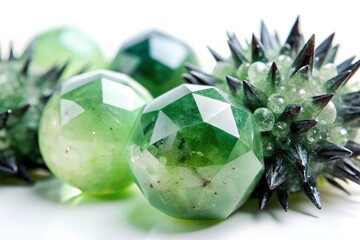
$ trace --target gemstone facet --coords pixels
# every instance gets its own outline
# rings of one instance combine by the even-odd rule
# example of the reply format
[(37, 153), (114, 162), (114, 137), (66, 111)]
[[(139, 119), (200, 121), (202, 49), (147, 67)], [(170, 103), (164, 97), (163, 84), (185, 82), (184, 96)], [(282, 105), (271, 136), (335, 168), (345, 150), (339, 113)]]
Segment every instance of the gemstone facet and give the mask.
[(152, 99), (150, 94), (141, 86), (126, 75), (109, 71), (100, 70), (76, 76), (64, 82), (59, 90), (53, 96), (45, 108), (41, 122), (40, 131), (40, 148), (46, 163), (53, 173), (61, 179), (73, 186), (78, 188), (85, 192), (100, 194), (118, 191), (127, 186), (131, 183), (130, 171), (127, 166), (126, 151), (131, 130), (134, 122), (141, 112), (146, 102)]
[(162, 95), (147, 105), (134, 131), (131, 149), (131, 156), (130, 166), (138, 185), (149, 202), (159, 210), (174, 217), (192, 219), (224, 219), (241, 206), (250, 195), (263, 172), (264, 166), (259, 132), (254, 124), (251, 113), (244, 108), (232, 102), (225, 93), (213, 87), (184, 84)]
[(180, 75), (185, 72), (184, 63), (189, 63), (196, 64), (197, 62), (194, 52), (183, 42), (169, 35), (156, 31), (150, 31), (124, 44), (110, 65), (111, 70), (122, 72), (131, 76), (149, 90), (153, 96), (157, 96), (185, 82)]
[(35, 37), (32, 44), (32, 59), (37, 66), (46, 69), (51, 67), (55, 64), (63, 64), (68, 61), (68, 66), (63, 76), (64, 77), (69, 77), (79, 72), (83, 69), (90, 70), (102, 69), (106, 64), (105, 58), (101, 50), (95, 41), (85, 33), (78, 29), (73, 27), (60, 27), (41, 33)]

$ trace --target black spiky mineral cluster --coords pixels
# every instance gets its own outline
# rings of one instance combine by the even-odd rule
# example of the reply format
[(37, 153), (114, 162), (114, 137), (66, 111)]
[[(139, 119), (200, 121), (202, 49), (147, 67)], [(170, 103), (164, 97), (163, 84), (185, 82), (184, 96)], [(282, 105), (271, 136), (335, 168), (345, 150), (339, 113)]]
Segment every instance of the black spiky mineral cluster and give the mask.
[(55, 66), (44, 73), (38, 74), (31, 63), (31, 44), (23, 53), (20, 57), (15, 57), (12, 46), (10, 47), (9, 56), (5, 59), (0, 59), (0, 180), (9, 179), (19, 179), (27, 183), (33, 183), (34, 179), (30, 173), (32, 169), (47, 169), (41, 157), (38, 145), (38, 130), (40, 117), (44, 106), (52, 91), (57, 84), (58, 80), (65, 68), (66, 64), (59, 66)]
[(353, 63), (354, 57), (348, 59), (338, 65), (333, 64), (338, 49), (338, 45), (332, 46), (334, 34), (331, 35), (315, 48), (315, 39), (314, 34), (305, 44), (298, 17), (284, 44), (280, 44), (279, 36), (270, 34), (264, 23), (261, 24), (261, 36), (259, 40), (253, 35), (250, 43), (244, 48), (234, 34), (228, 34), (228, 43), (231, 54), (230, 59), (225, 59), (211, 49), (209, 50), (217, 62), (212, 74), (205, 73), (196, 67), (188, 65), (189, 74), (185, 74), (184, 78), (190, 83), (216, 86), (232, 94), (244, 105), (253, 112), (253, 116), (262, 134), (265, 168), (265, 172), (257, 188), (256, 192), (260, 201), (260, 208), (263, 209), (274, 192), (284, 209), (288, 210), (288, 195), (302, 190), (310, 200), (320, 209), (321, 205), (320, 195), (316, 183), (319, 178), (325, 178), (331, 185), (346, 191), (338, 180), (350, 180), (360, 185), (360, 169), (356, 163), (356, 158), (360, 153), (360, 145), (354, 142), (360, 122), (360, 91), (355, 85), (351, 86), (349, 79), (353, 76), (360, 66), (360, 61)]

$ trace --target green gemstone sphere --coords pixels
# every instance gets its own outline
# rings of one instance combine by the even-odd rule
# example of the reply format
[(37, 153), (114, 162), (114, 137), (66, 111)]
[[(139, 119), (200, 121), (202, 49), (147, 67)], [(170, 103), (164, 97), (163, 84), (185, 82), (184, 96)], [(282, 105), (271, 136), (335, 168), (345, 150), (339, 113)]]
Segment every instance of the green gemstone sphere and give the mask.
[(73, 77), (63, 83), (61, 87), (51, 98), (45, 108), (41, 121), (39, 141), (41, 152), (47, 165), (55, 175), (69, 184), (86, 192), (97, 194), (104, 194), (118, 191), (127, 186), (131, 183), (131, 177), (127, 164), (126, 151), (131, 130), (134, 122), (138, 117), (147, 101), (151, 100), (150, 94), (141, 86), (126, 75), (103, 70), (99, 70)]
[(182, 85), (155, 99), (147, 105), (134, 131), (130, 165), (138, 185), (145, 196), (154, 207), (167, 214), (178, 218), (195, 219), (224, 219), (240, 207), (249, 197), (263, 172), (264, 166), (259, 132), (254, 124), (251, 113), (244, 108), (229, 101), (228, 96), (216, 88), (196, 85)]
[(95, 41), (90, 36), (78, 29), (73, 27), (59, 27), (39, 34), (33, 39), (32, 54), (33, 62), (38, 66), (47, 69), (51, 67), (55, 64), (62, 64), (66, 62), (69, 63), (63, 77), (69, 77), (79, 72), (85, 67), (89, 70), (92, 70), (104, 68), (106, 64), (105, 58), (101, 50)]
[(197, 64), (196, 56), (192, 49), (186, 44), (178, 39), (163, 33), (156, 31), (150, 31), (125, 43), (119, 51), (110, 65), (111, 70), (122, 72), (129, 75), (148, 89), (154, 97), (158, 96), (185, 82), (181, 76), (186, 71), (183, 65), (187, 63)]

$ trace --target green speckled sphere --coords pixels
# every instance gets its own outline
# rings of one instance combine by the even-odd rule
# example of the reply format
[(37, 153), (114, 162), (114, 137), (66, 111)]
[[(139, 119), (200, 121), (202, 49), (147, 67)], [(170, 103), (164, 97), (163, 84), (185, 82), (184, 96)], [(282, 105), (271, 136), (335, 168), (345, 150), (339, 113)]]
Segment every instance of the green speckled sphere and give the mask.
[(39, 141), (41, 152), (47, 165), (55, 175), (69, 184), (85, 192), (96, 194), (105, 194), (118, 191), (129, 185), (132, 181), (127, 164), (126, 154), (130, 133), (135, 122), (147, 101), (151, 100), (150, 94), (140, 85), (126, 75), (102, 70), (76, 76), (64, 82), (60, 88), (51, 98), (45, 108), (41, 121)]
[(105, 58), (101, 50), (95, 41), (90, 36), (78, 29), (73, 27), (64, 27), (66, 26), (52, 29), (41, 33), (34, 38), (33, 43), (33, 47), (32, 58), (34, 63), (40, 68), (47, 69), (51, 67), (55, 64), (61, 64), (68, 62), (69, 64), (63, 76), (65, 78), (76, 74), (85, 67), (89, 70), (94, 70), (104, 68), (106, 64)]
[(240, 207), (249, 197), (259, 180), (263, 172), (264, 166), (259, 132), (256, 127), (250, 112), (244, 108), (230, 101), (226, 94), (216, 88), (197, 85), (182, 85), (155, 99), (147, 105), (134, 132), (130, 165), (138, 185), (144, 195), (153, 206), (163, 212), (173, 217), (189, 219), (224, 219)]

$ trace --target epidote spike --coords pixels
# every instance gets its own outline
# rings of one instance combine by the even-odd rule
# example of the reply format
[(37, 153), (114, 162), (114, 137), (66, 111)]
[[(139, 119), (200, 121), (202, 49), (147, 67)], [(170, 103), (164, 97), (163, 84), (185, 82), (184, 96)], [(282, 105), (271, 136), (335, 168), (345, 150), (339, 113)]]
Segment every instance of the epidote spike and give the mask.
[(243, 84), (242, 85), (242, 81), (234, 77), (230, 76), (226, 76), (227, 83), (232, 94), (234, 95), (241, 89)]
[(274, 42), (274, 40), (272, 36), (269, 32), (264, 22), (265, 21), (261, 21), (260, 39), (263, 46), (267, 49), (274, 50), (275, 48), (273, 40)]
[(345, 71), (349, 71), (350, 69), (351, 73), (348, 79), (347, 78), (347, 82), (357, 71), (360, 67), (360, 60), (358, 60), (358, 61), (354, 63), (348, 67), (343, 70)]
[(8, 61), (12, 61), (16, 60), (15, 56), (14, 55), (13, 44), (14, 43), (10, 42), (9, 49)]
[(350, 69), (349, 71), (343, 72), (332, 78), (328, 80), (325, 84), (325, 86), (327, 90), (328, 93), (332, 92), (332, 93), (336, 92), (339, 87), (340, 87), (345, 83), (346, 83), (351, 74), (351, 73)]
[(291, 127), (290, 127), (292, 132), (295, 134), (300, 134), (304, 133), (308, 131), (314, 127), (315, 127), (318, 122), (316, 119), (305, 119), (307, 120), (302, 120), (292, 123)]
[(334, 40), (335, 33), (332, 33), (329, 37), (324, 40), (315, 50), (315, 64), (318, 69), (322, 66), (328, 54), (331, 49), (333, 38)]
[(293, 82), (295, 83), (300, 81), (304, 81), (309, 82), (310, 80), (311, 72), (310, 74), (310, 69), (309, 65), (306, 65), (302, 67), (293, 74), (289, 80), (289, 82)]
[(344, 147), (339, 146), (331, 142), (325, 140), (321, 140), (323, 141), (319, 142), (319, 148), (317, 151), (317, 155), (322, 158), (329, 161), (341, 159), (352, 156), (352, 151)]
[(259, 207), (262, 211), (265, 208), (272, 195), (274, 191), (269, 189), (264, 176), (263, 176), (261, 180), (260, 180), (258, 192), (259, 202)]
[(22, 67), (21, 71), (20, 71), (22, 75), (26, 77), (27, 75), (28, 77), (30, 62), (31, 64), (31, 58), (29, 57), (27, 57)]
[(356, 183), (360, 185), (360, 178), (357, 173), (353, 171), (346, 165), (345, 165), (343, 161), (337, 161), (335, 165), (336, 173), (341, 175), (347, 179)]
[(189, 63), (185, 63), (184, 66), (188, 71), (192, 71), (203, 72), (199, 67)]
[(345, 146), (345, 148), (349, 149), (353, 153), (352, 156), (355, 157), (359, 155), (360, 155), (360, 144), (359, 144), (355, 142), (350, 140), (350, 141), (347, 142)]
[(292, 77), (298, 70), (307, 65), (309, 66), (310, 70), (310, 72), (312, 72), (314, 60), (314, 53), (315, 39), (315, 35), (312, 35), (308, 41), (304, 46), (296, 57), (290, 68), (289, 73), (289, 77)]
[(326, 94), (315, 96), (312, 97), (312, 104), (316, 107), (318, 111), (321, 111), (331, 100), (333, 98), (335, 94), (331, 93), (327, 93), (329, 94)]
[(190, 74), (197, 80), (198, 80), (199, 83), (203, 85), (214, 85), (215, 80), (214, 77), (208, 74), (206, 74), (202, 72), (192, 71), (190, 71)]
[(16, 109), (10, 110), (9, 111), (9, 115), (6, 123), (8, 126), (12, 126), (18, 122), (21, 118), (28, 110), (30, 108), (30, 104), (27, 104), (23, 106)]
[(208, 46), (207, 47), (211, 54), (217, 62), (220, 62), (225, 60), (223, 57), (211, 48)]
[(344, 123), (349, 124), (355, 124), (359, 122), (360, 120), (360, 106), (344, 106), (340, 107), (339, 111), (343, 119)]
[(348, 195), (350, 195), (350, 193), (340, 184), (334, 179), (329, 177), (326, 177), (326, 180), (333, 186), (341, 190), (347, 194)]
[(240, 51), (243, 51), (243, 47), (241, 46), (240, 42), (235, 33), (233, 33), (227, 32), (227, 36), (229, 41), (233, 43), (232, 44)]
[(356, 56), (353, 56), (345, 60), (341, 63), (338, 65), (337, 66), (337, 72), (340, 73), (342, 72), (351, 65)]
[(26, 167), (21, 164), (19, 164), (18, 167), (18, 171), (16, 175), (17, 176), (29, 184), (33, 184), (34, 182), (33, 178), (31, 176), (27, 170)]
[(284, 46), (288, 45), (292, 51), (292, 54), (297, 54), (302, 46), (303, 46), (304, 42), (303, 34), (301, 33), (300, 24), (300, 17), (298, 16), (287, 38), (285, 42)]
[(237, 67), (238, 67), (243, 63), (242, 59), (240, 52), (234, 45), (231, 41), (228, 41), (228, 44), (230, 49), (231, 55), (233, 59), (236, 66)]
[(347, 157), (342, 159), (345, 165), (351, 169), (356, 175), (360, 177), (360, 168), (352, 158)]
[(267, 96), (259, 89), (251, 84), (250, 83), (249, 81), (245, 80), (243, 82), (244, 102), (247, 107), (252, 111), (255, 111), (256, 109), (261, 107), (265, 107), (267, 102)]
[(276, 63), (274, 62), (273, 62), (266, 77), (265, 82), (266, 85), (271, 86), (271, 88), (274, 88), (279, 87), (282, 79), (281, 75)]
[(276, 195), (285, 212), (289, 211), (288, 210), (288, 194), (286, 190), (281, 190), (279, 189), (276, 191)]
[(2, 171), (11, 174), (16, 174), (18, 172), (18, 168), (15, 157), (13, 156), (2, 156), (0, 160), (0, 171)]
[(0, 129), (5, 126), (8, 120), (11, 113), (11, 110), (8, 110), (0, 114)]
[(292, 120), (296, 118), (300, 113), (302, 108), (300, 104), (291, 104), (286, 107), (280, 118), (281, 120), (286, 121)]
[(335, 46), (331, 48), (330, 53), (329, 51), (328, 55), (325, 60), (326, 63), (334, 63), (335, 59), (336, 58), (339, 47), (339, 45), (335, 45)]
[(320, 194), (318, 190), (315, 182), (313, 178), (311, 177), (309, 177), (307, 182), (304, 182), (303, 185), (303, 191), (305, 194), (312, 202), (318, 209), (321, 209), (321, 201)]
[(293, 146), (289, 149), (288, 156), (293, 163), (295, 163), (296, 167), (298, 171), (302, 181), (305, 182), (308, 180), (307, 168), (308, 162), (308, 153), (306, 149), (300, 144), (293, 144)]
[(186, 81), (191, 84), (200, 84), (199, 81), (196, 80), (196, 78), (189, 74), (185, 73), (183, 75), (182, 73), (182, 78)]
[(357, 92), (352, 92), (342, 95), (342, 99), (343, 103), (349, 106), (360, 106), (360, 91), (355, 91)]
[(286, 179), (287, 174), (286, 173), (286, 167), (285, 167), (283, 159), (279, 157), (275, 157), (277, 158), (270, 160), (269, 158), (266, 164), (266, 169), (265, 176), (268, 187), (271, 191), (275, 189), (283, 183)]
[(251, 50), (252, 62), (256, 62), (259, 61), (263, 62), (267, 62), (267, 60), (265, 52), (262, 45), (261, 44), (257, 39), (253, 33), (251, 43)]

